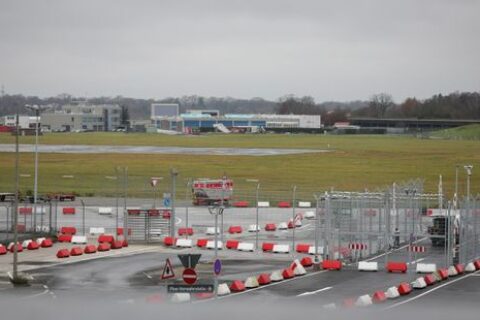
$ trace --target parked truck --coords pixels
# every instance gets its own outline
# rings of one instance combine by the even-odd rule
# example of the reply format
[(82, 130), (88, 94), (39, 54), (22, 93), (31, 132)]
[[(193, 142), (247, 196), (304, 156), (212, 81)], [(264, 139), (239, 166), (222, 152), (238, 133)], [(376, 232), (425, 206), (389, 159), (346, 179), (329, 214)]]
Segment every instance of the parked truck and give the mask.
[(192, 191), (193, 205), (199, 206), (206, 205), (211, 205), (220, 204), (222, 201), (222, 196), (224, 205), (228, 205), (229, 201), (233, 195), (233, 180), (225, 178), (223, 179), (216, 179), (202, 178), (193, 181), (192, 186)]

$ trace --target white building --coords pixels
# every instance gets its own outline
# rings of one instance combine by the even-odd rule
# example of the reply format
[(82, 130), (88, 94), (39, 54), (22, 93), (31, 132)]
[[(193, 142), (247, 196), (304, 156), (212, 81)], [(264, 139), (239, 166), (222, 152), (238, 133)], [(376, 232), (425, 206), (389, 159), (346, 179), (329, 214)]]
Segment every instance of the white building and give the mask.
[[(37, 118), (34, 116), (23, 115), (19, 115), (19, 127), (22, 129), (35, 128), (35, 124), (37, 123)], [(2, 118), (2, 123), (6, 126), (11, 127), (15, 127), (16, 125), (16, 115), (7, 115), (3, 117)]]

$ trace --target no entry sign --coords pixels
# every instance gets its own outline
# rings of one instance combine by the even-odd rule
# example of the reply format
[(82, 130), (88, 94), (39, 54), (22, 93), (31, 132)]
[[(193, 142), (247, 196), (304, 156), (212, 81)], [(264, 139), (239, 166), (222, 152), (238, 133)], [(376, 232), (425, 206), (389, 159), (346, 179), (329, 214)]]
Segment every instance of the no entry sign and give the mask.
[(182, 276), (183, 280), (186, 284), (193, 285), (197, 280), (197, 275), (194, 269), (190, 268), (186, 268), (183, 272)]

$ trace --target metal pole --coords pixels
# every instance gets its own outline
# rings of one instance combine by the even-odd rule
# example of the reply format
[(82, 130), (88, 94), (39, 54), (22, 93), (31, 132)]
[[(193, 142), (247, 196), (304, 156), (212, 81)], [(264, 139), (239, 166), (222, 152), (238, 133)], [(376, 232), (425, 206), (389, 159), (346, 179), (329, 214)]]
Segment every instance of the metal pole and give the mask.
[(15, 146), (15, 195), (13, 215), (13, 223), (14, 227), (13, 234), (13, 241), (14, 245), (13, 256), (13, 279), (15, 282), (18, 278), (18, 253), (17, 249), (18, 235), (18, 212), (19, 190), (19, 110), (17, 105), (16, 112), (16, 123)]
[(455, 185), (454, 202), (454, 209), (457, 209), (458, 207), (458, 181), (459, 169), (459, 165), (456, 165), (455, 172)]
[(37, 210), (37, 206), (38, 178), (38, 146), (39, 124), (39, 116), (40, 110), (39, 108), (35, 110), (36, 114), (35, 135), (35, 151), (34, 149), (35, 156), (35, 160), (34, 167), (35, 165), (34, 176), (34, 201), (33, 206), (34, 216), (33, 215), (34, 222), (33, 220), (34, 228), (34, 233), (36, 233), (36, 220)]
[(329, 242), (330, 222), (330, 197), (328, 193), (329, 192), (325, 192), (325, 206), (326, 222), (326, 226), (324, 234), (324, 241), (325, 247), (324, 254), (327, 260), (330, 258), (329, 246)]
[(316, 195), (314, 195), (316, 201), (315, 220), (315, 234), (314, 232), (315, 251), (314, 262), (316, 266), (320, 263), (318, 255), (318, 241), (319, 221), (320, 221), (319, 214), (319, 197)]
[[(223, 213), (224, 207), (225, 189), (225, 183), (226, 177), (227, 176), (223, 175), (222, 179), (222, 183), (221, 202), (221, 207), (222, 211), (221, 220), (221, 227), (220, 229), (221, 239), (222, 245), (224, 242), (224, 222)], [(215, 234), (217, 231), (218, 230), (215, 230)]]
[(115, 187), (116, 201), (116, 208), (115, 231), (115, 239), (118, 240), (118, 226), (119, 208), (119, 167), (116, 167), (115, 169), (116, 181)]
[(256, 189), (256, 228), (255, 233), (256, 231), (256, 237), (255, 248), (258, 252), (259, 248), (258, 244), (259, 242), (259, 230), (260, 232), (259, 223), (259, 206), (258, 208), (259, 193), (260, 183), (258, 183)]
[(172, 212), (171, 213), (171, 237), (175, 237), (175, 212), (175, 208), (176, 188), (176, 180), (178, 173), (179, 172), (175, 170), (177, 169), (171, 169), (172, 186), (171, 205)]
[(80, 200), (82, 207), (82, 232), (84, 237), (86, 235), (85, 224), (85, 217), (86, 213), (85, 204), (83, 199)]
[(128, 243), (128, 215), (127, 208), (128, 188), (128, 167), (124, 167), (124, 230), (123, 235), (124, 241)]
[[(189, 210), (188, 197), (190, 186), (192, 182), (192, 181), (190, 178), (189, 181), (187, 183), (187, 188), (185, 196), (185, 201), (186, 205), (185, 209), (186, 219), (185, 218), (186, 228), (190, 227), (189, 226)], [(187, 239), (188, 237), (188, 232), (185, 233), (186, 237)]]
[(296, 191), (297, 187), (295, 186), (293, 187), (292, 202), (292, 243), (292, 252), (294, 257), (295, 255), (295, 231), (296, 227), (295, 214), (295, 207), (296, 195)]

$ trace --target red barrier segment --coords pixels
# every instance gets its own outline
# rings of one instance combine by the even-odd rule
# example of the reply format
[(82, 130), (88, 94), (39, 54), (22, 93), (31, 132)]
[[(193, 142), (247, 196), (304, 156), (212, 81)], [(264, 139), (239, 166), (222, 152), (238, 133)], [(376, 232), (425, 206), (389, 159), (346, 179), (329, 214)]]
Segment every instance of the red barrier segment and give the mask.
[(22, 207), (17, 210), (19, 210), (19, 214), (23, 214), (24, 215), (28, 214), (32, 214), (33, 210), (31, 207)]
[(309, 257), (306, 257), (302, 258), (300, 262), (303, 267), (311, 267), (313, 264), (313, 260)]
[(114, 236), (112, 235), (103, 234), (98, 237), (98, 243), (108, 243), (112, 244), (115, 240)]
[(372, 299), (373, 303), (377, 303), (376, 304), (384, 302), (388, 299), (387, 298), (384, 292), (385, 291), (377, 291), (372, 295)]
[(72, 247), (70, 251), (70, 255), (73, 256), (79, 256), (83, 254), (83, 251), (81, 247)]
[(110, 249), (110, 244), (105, 242), (104, 243), (100, 243), (97, 248), (97, 250), (101, 252), (105, 251), (109, 251)]
[(0, 255), (5, 255), (7, 252), (7, 248), (5, 246), (1, 245), (0, 246)]
[(195, 293), (194, 295), (196, 299), (200, 300), (204, 300), (209, 299), (214, 297), (214, 294), (210, 292), (204, 292), (200, 293)]
[(72, 235), (68, 234), (62, 234), (60, 235), (59, 235), (57, 239), (58, 239), (59, 242), (71, 242), (72, 238)]
[(97, 249), (95, 245), (86, 245), (84, 249), (84, 253), (87, 254), (92, 254), (97, 252)]
[(64, 207), (62, 210), (63, 214), (66, 215), (71, 215), (76, 213), (76, 211), (75, 207)]
[(123, 247), (128, 247), (129, 245), (127, 240), (126, 239), (124, 240), (123, 241), (122, 243)]
[(148, 209), (147, 212), (148, 216), (153, 217), (161, 216), (160, 215), (160, 210), (156, 209)]
[(40, 246), (36, 241), (32, 241), (27, 245), (27, 249), (30, 250), (37, 250), (41, 247)]
[(388, 272), (399, 272), (406, 273), (407, 269), (407, 264), (403, 262), (397, 262), (391, 261), (393, 262), (388, 262), (386, 268)]
[(265, 252), (272, 252), (273, 250), (273, 246), (274, 248), (275, 243), (263, 243), (262, 246), (262, 250)]
[(128, 215), (140, 215), (141, 211), (140, 209), (128, 209), (127, 211)]
[(170, 219), (171, 217), (171, 212), (168, 210), (163, 210), (162, 214), (162, 218), (165, 219)]
[(115, 241), (114, 241), (111, 246), (111, 249), (122, 249), (123, 247), (123, 241), (119, 240)]
[(205, 248), (207, 244), (208, 240), (209, 239), (197, 239), (197, 247), (201, 248)]
[(297, 244), (296, 249), (297, 252), (300, 253), (308, 253), (310, 246), (309, 244)]
[(241, 231), (243, 231), (241, 226), (230, 226), (228, 230), (229, 233), (232, 234), (238, 233), (239, 234), (243, 232)]
[(226, 248), (229, 249), (235, 249), (235, 251), (238, 247), (239, 241), (237, 240), (227, 240), (226, 244)]
[(294, 222), (293, 221), (289, 221), (287, 227), (289, 228), (287, 229), (292, 229), (296, 227)]
[(60, 231), (61, 234), (68, 235), (75, 235), (77, 231), (75, 227), (69, 226), (65, 227), (62, 227)]
[(480, 270), (480, 260), (476, 260), (475, 262), (474, 260), (474, 265), (476, 269), (476, 270)]
[(433, 274), (429, 274), (424, 276), (425, 284), (426, 282), (427, 286), (433, 285), (436, 281), (436, 279), (434, 275)]
[[(16, 248), (17, 246), (17, 252), (22, 252), (23, 250), (23, 248), (22, 244), (18, 243), (17, 242)], [(13, 245), (11, 246), (9, 251), (12, 253), (14, 252), (14, 248), (15, 246)]]
[(41, 247), (44, 248), (48, 248), (53, 246), (53, 243), (51, 239), (47, 238), (48, 239), (44, 239), (41, 243)]
[[(117, 235), (119, 236), (123, 236), (124, 232), (124, 228), (123, 227), (119, 227), (118, 229), (117, 227)], [(128, 228), (128, 235), (131, 235), (132, 233), (132, 232), (131, 228)]]
[(438, 277), (439, 275), (440, 280), (444, 280), (448, 279), (448, 269), (444, 268), (440, 269), (438, 269), (437, 271)]
[(286, 201), (282, 201), (278, 202), (277, 206), (280, 208), (291, 208), (291, 206), (290, 202)]
[(339, 260), (325, 260), (321, 262), (322, 268), (322, 269), (331, 270), (341, 270), (342, 266), (342, 262)]
[(463, 274), (464, 272), (464, 265), (462, 264), (457, 264), (454, 266), (458, 274)]
[(405, 282), (402, 283), (401, 282), (397, 288), (400, 295), (405, 295), (409, 294), (412, 290), (412, 289), (411, 285)]
[(276, 225), (273, 223), (269, 223), (265, 225), (265, 231), (276, 231)]
[(270, 284), (271, 282), (270, 275), (266, 273), (262, 274), (260, 274), (257, 279), (259, 285), (263, 285)]
[(291, 268), (287, 268), (283, 270), (282, 275), (284, 279), (289, 279), (294, 277), (294, 272)]
[(231, 293), (232, 292), (239, 292), (244, 291), (246, 290), (245, 286), (243, 282), (239, 280), (234, 280), (230, 286)]
[(191, 227), (187, 228), (179, 228), (178, 231), (178, 235), (181, 236), (188, 235), (190, 236), (194, 234), (193, 228), (189, 228)]
[(176, 238), (167, 236), (167, 237), (164, 238), (164, 242), (163, 240), (165, 246), (174, 246), (176, 242), (177, 239)]
[(239, 208), (245, 208), (249, 206), (249, 202), (247, 201), (238, 201), (233, 203), (233, 206)]
[(66, 258), (70, 257), (70, 253), (69, 250), (64, 248), (65, 249), (62, 249), (58, 250), (56, 255), (58, 259), (59, 258)]
[(345, 308), (351, 308), (355, 306), (355, 299), (351, 298), (348, 298), (343, 300), (342, 305)]

